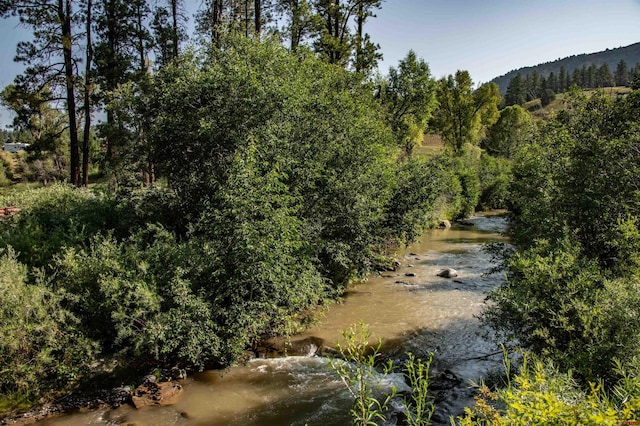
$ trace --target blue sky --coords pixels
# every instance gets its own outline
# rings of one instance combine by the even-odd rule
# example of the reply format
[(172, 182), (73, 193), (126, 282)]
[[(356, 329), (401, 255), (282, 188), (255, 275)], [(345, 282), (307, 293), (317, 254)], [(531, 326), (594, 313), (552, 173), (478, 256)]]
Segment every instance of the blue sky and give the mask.
[[(581, 53), (590, 53), (640, 42), (640, 0), (385, 0), (382, 8), (366, 26), (366, 31), (370, 33), (373, 41), (380, 44), (384, 57), (379, 70), (383, 75), (412, 49), (429, 64), (433, 75), (438, 78), (462, 69), (468, 70), (476, 83), (485, 82), (514, 69)], [(0, 86), (5, 87), (21, 70), (21, 66), (12, 62), (17, 42), (29, 36), (28, 30), (16, 26), (16, 20), (0, 20)], [(9, 122), (9, 114), (0, 110), (0, 125)], [(199, 4), (200, 0), (188, 0), (188, 4)]]

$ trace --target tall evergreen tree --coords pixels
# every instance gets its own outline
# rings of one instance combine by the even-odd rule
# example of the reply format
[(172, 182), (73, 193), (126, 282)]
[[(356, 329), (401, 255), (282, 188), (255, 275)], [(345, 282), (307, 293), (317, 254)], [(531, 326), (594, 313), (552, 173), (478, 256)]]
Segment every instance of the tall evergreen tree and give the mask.
[(618, 63), (616, 69), (614, 77), (615, 82), (616, 86), (627, 86), (629, 82), (629, 75), (627, 63), (623, 58)]
[(25, 92), (37, 93), (46, 88), (52, 89), (53, 99), (63, 98), (66, 102), (66, 111), (69, 123), (70, 165), (70, 179), (74, 186), (80, 186), (80, 160), (78, 140), (78, 131), (75, 82), (77, 77), (77, 69), (75, 65), (78, 58), (74, 56), (78, 34), (74, 33), (74, 23), (76, 19), (73, 0), (0, 0), (0, 17), (17, 16), (22, 24), (32, 29), (34, 37), (29, 41), (23, 41), (18, 44), (15, 60), (28, 66), (25, 73), (17, 78), (16, 82)]
[(595, 86), (600, 88), (603, 87), (610, 87), (614, 85), (614, 80), (613, 75), (610, 70), (609, 66), (606, 63), (598, 68), (596, 75), (595, 82)]
[(517, 75), (511, 79), (507, 88), (505, 96), (505, 106), (516, 105), (522, 105), (526, 100), (526, 93), (525, 84), (520, 73), (517, 73)]
[(366, 1), (360, 0), (357, 5), (356, 26), (355, 51), (354, 66), (356, 72), (367, 74), (376, 67), (379, 60), (383, 58), (380, 52), (380, 46), (371, 42), (369, 34), (364, 33), (364, 24), (369, 17), (375, 17), (374, 10), (381, 7), (382, 0), (372, 1)]
[[(330, 63), (347, 66), (352, 56), (352, 52), (355, 51), (354, 68), (361, 70), (373, 68), (379, 57), (377, 53), (379, 46), (373, 44), (363, 31), (363, 25), (367, 18), (374, 16), (373, 11), (381, 7), (381, 0), (315, 0), (316, 13), (321, 17), (324, 23), (319, 37), (315, 43), (315, 50)], [(355, 18), (356, 24), (356, 35), (351, 34), (350, 26)]]
[(278, 0), (276, 4), (277, 10), (286, 17), (287, 23), (284, 29), (289, 42), (290, 51), (296, 51), (298, 47), (303, 43), (306, 38), (315, 36), (321, 27), (320, 17), (314, 13), (312, 6), (308, 0)]
[(561, 66), (559, 74), (558, 87), (558, 92), (561, 93), (565, 91), (569, 86), (566, 84), (567, 80), (567, 75), (568, 75), (564, 66)]

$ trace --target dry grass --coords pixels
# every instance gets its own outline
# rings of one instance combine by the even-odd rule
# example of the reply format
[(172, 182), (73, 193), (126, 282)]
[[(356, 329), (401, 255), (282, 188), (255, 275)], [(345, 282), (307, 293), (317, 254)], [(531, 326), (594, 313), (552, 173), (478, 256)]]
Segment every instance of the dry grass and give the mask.
[(441, 152), (444, 148), (444, 144), (440, 136), (435, 134), (425, 134), (422, 143), (416, 146), (413, 151), (414, 155), (429, 158), (434, 156)]
[[(540, 99), (536, 99), (526, 103), (522, 106), (529, 111), (534, 119), (541, 120), (546, 120), (553, 116), (558, 112), (567, 107), (567, 103), (565, 93), (556, 94), (556, 98), (549, 105), (542, 107)], [(582, 90), (588, 98), (597, 92), (602, 92), (614, 100), (620, 97), (625, 96), (632, 92), (632, 88), (621, 86), (616, 87), (610, 87), (599, 89)]]

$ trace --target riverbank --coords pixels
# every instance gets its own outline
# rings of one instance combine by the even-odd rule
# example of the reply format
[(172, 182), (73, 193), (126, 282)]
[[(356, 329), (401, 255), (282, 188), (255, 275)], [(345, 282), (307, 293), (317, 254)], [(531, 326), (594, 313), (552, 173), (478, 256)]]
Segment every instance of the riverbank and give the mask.
[[(409, 247), (398, 256), (402, 264), (397, 271), (371, 275), (368, 281), (351, 287), (345, 295), (343, 303), (332, 305), (324, 318), (306, 331), (289, 339), (288, 356), (295, 345), (302, 355), (327, 355), (340, 337), (340, 332), (361, 319), (368, 323), (374, 338), (383, 338), (384, 357), (400, 362), (407, 351), (420, 356), (434, 351), (432, 391), (439, 405), (434, 418), (435, 424), (448, 424), (448, 416), (457, 414), (473, 401), (473, 389), (469, 389), (469, 379), (479, 379), (489, 371), (502, 370), (501, 358), (493, 344), (482, 337), (481, 327), (476, 317), (482, 308), (486, 291), (496, 285), (500, 277), (482, 276), (492, 265), (489, 256), (481, 250), (481, 243), (506, 240), (496, 232), (506, 226), (505, 218), (478, 216), (465, 225), (455, 224), (451, 229), (429, 230), (420, 242)], [(305, 424), (342, 425), (349, 422), (349, 399), (321, 356), (296, 356), (281, 358), (261, 358), (224, 370), (212, 370), (192, 375), (182, 382), (184, 395), (175, 406), (159, 407), (137, 411), (128, 405), (114, 409), (106, 407), (48, 419), (42, 424), (52, 425), (114, 424), (137, 422), (144, 424), (185, 424), (237, 425), (282, 424)], [(459, 275), (452, 279), (440, 278), (437, 272), (448, 267), (456, 268)], [(313, 348), (323, 348), (319, 354)]]

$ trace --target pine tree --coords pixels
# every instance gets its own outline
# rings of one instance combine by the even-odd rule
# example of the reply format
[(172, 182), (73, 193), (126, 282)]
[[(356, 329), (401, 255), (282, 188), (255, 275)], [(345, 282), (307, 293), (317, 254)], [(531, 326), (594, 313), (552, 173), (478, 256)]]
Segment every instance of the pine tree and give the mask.
[(505, 96), (505, 106), (516, 105), (521, 105), (525, 103), (526, 99), (526, 93), (525, 84), (520, 73), (519, 72), (510, 82), (507, 88)]
[(627, 63), (623, 58), (618, 63), (616, 69), (614, 77), (616, 86), (627, 86), (629, 82), (629, 75)]
[(74, 186), (80, 186), (80, 164), (75, 83), (77, 76), (74, 53), (78, 51), (77, 40), (78, 34), (74, 33), (74, 23), (77, 18), (74, 11), (74, 4), (72, 0), (0, 0), (0, 17), (17, 16), (22, 24), (33, 29), (33, 38), (29, 41), (23, 41), (18, 44), (16, 60), (27, 65), (25, 73), (17, 78), (16, 85), (26, 92), (37, 93), (46, 88), (52, 89), (52, 98), (63, 98), (66, 102), (66, 111), (69, 123), (70, 165), (70, 179)]

